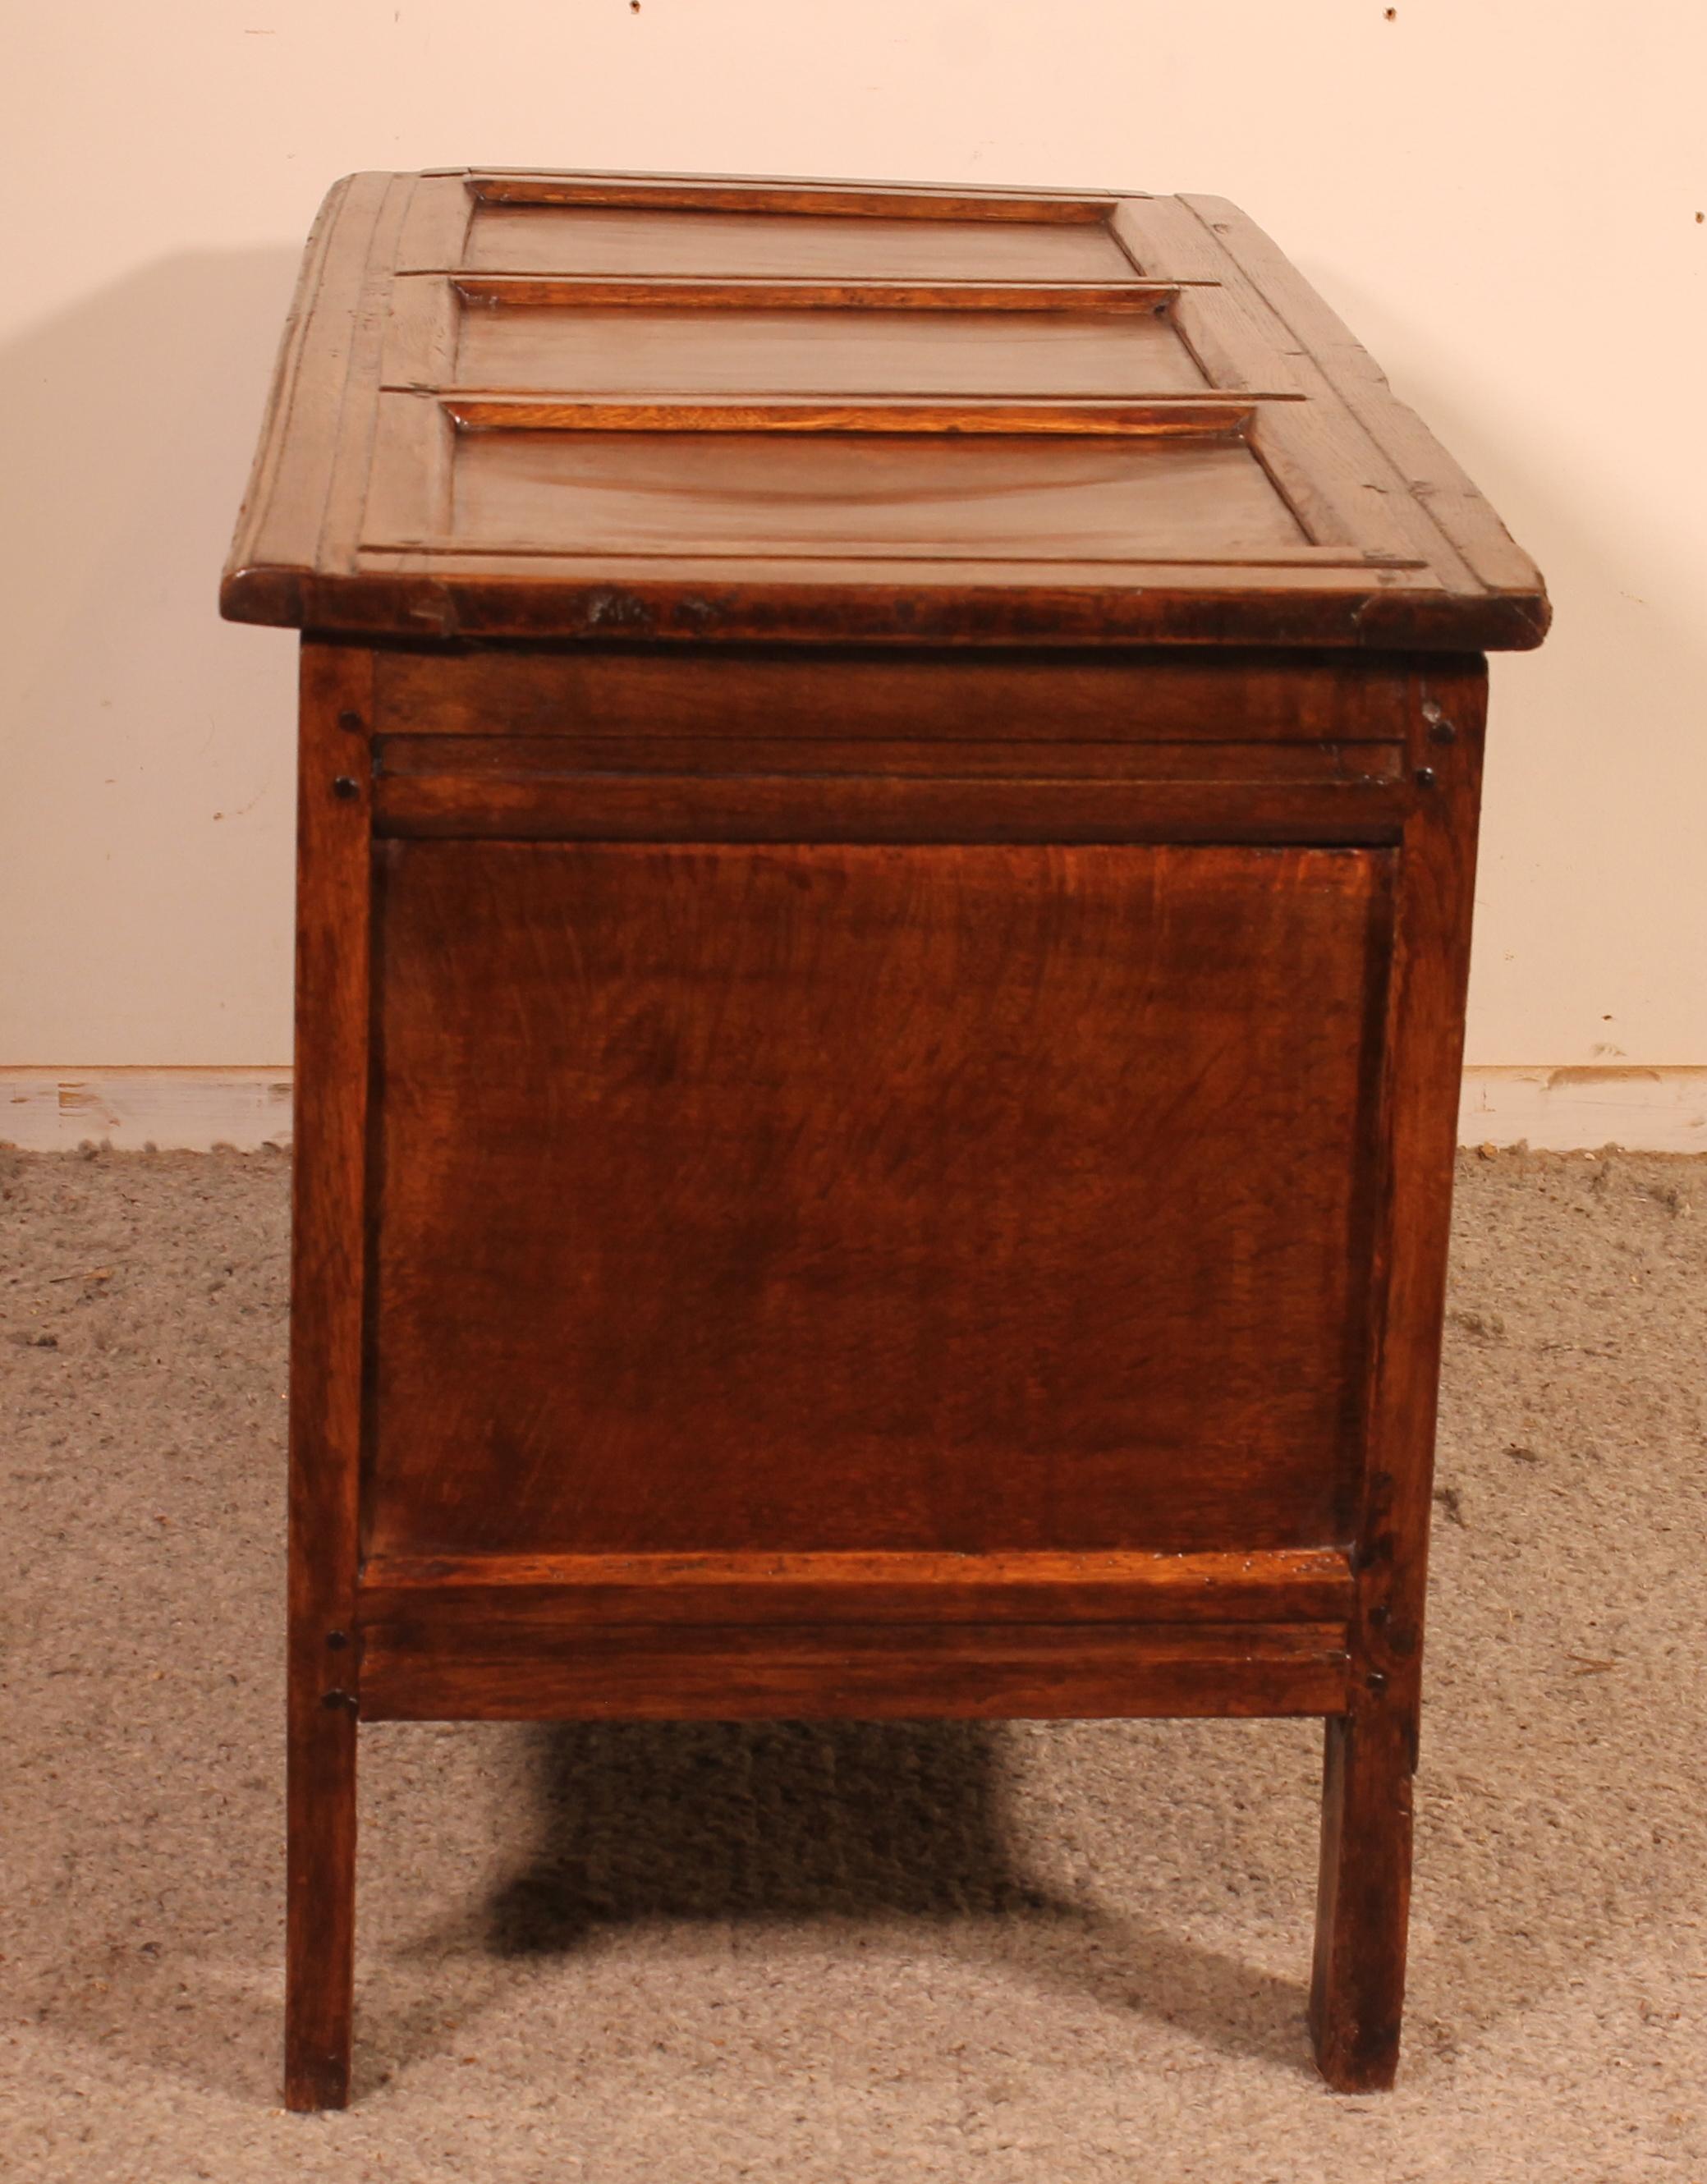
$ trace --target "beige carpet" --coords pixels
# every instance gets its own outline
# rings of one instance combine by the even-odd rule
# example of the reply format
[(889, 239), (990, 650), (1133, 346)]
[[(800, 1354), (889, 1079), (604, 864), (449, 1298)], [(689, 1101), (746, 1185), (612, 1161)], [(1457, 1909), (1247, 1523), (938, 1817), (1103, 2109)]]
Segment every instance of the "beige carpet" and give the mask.
[(1446, 1401), (1406, 2065), (1393, 2096), (1337, 2099), (1309, 2071), (1301, 2025), (1314, 1876), (1318, 1731), (1298, 1724), (545, 1730), (389, 1727), (365, 1732), (357, 2105), (341, 2117), (293, 2119), (277, 2109), (285, 1162), (268, 1156), (0, 1156), (0, 1375), (3, 1375), (6, 1696), (0, 2173), (10, 2184), (331, 2179), (864, 2184), (871, 2179), (1172, 2180), (1590, 2180), (1707, 2178), (1707, 1819), (1704, 1427), (1707, 1171), (1676, 1159), (1502, 1156), (1464, 1162)]

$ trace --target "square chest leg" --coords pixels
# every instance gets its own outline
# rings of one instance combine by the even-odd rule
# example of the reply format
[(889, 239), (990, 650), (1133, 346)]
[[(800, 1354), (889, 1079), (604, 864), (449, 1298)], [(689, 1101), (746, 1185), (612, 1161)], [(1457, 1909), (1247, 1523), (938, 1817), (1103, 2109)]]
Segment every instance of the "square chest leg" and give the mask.
[(1349, 2092), (1391, 2086), (1397, 2064), (1404, 1986), (1411, 1863), (1414, 1724), (1399, 1707), (1382, 1697), (1358, 1694), (1351, 1713), (1329, 1720), (1325, 1733), (1320, 1876), (1308, 2018), (1318, 2066), (1330, 2086)]
[(974, 668), (765, 667), (734, 703), (728, 663), (656, 671), (544, 654), (415, 655), (316, 641), (304, 647), (292, 1431), (287, 2100), (337, 2106), (349, 2092), (357, 1731), (361, 1719), (1318, 1715), (1327, 1724), (1320, 1912), (1309, 2017), (1323, 2075), (1348, 2089), (1391, 2082), (1402, 2003), (1424, 1574), (1481, 727), (1481, 666), (1131, 664), (1085, 728), (1085, 683), (1007, 667), (981, 699)]

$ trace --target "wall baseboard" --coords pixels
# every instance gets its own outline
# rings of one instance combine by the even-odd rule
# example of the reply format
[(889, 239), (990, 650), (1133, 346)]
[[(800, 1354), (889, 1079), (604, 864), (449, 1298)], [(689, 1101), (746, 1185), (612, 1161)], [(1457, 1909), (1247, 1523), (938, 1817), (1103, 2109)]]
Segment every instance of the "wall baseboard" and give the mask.
[[(106, 1141), (117, 1149), (208, 1150), (222, 1144), (243, 1151), (289, 1145), (293, 1123), (290, 1069), (102, 1068), (85, 1069), (0, 1068), (0, 1140), (26, 1150), (73, 1150), (84, 1143)], [(1707, 1067), (1471, 1067), (1464, 1074), (1459, 1129), (1462, 1144), (1509, 1146), (1522, 1141), (1538, 1150), (1593, 1150), (1614, 1143), (1634, 1150), (1707, 1154)]]
[(1707, 1154), (1707, 1067), (1559, 1067), (1472, 1068), (1465, 1070), (1460, 1103), (1459, 1136), (1461, 1144), (1507, 1146), (1525, 1141), (1535, 1150), (1597, 1150), (1608, 1144), (1644, 1151)]
[(74, 1150), (81, 1144), (107, 1142), (118, 1150), (209, 1150), (222, 1145), (246, 1151), (290, 1144), (292, 1126), (292, 1072), (287, 1067), (271, 1069), (201, 1068), (0, 1068), (0, 1140), (29, 1151)]

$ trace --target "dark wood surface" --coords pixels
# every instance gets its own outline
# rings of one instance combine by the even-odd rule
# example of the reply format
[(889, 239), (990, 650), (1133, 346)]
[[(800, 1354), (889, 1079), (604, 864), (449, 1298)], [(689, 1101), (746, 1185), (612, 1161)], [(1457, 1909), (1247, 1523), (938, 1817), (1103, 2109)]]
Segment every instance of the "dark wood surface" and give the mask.
[(460, 171), (350, 176), (329, 196), (310, 250), (222, 598), (232, 617), (377, 635), (776, 640), (1177, 642), (1483, 649), (1538, 643), (1548, 616), (1540, 578), (1454, 464), (1390, 392), (1363, 351), (1250, 222), (1217, 199)]
[(1341, 1552), (729, 1552), (371, 1554), (360, 1576), (364, 1718), (639, 1718), (811, 1716), (1336, 1715), (1350, 1702), (1348, 1635), (1355, 1585)]
[(785, 1552), (746, 1549), (729, 1552), (370, 1554), (360, 1575), (361, 1616), (366, 1623), (439, 1621), (628, 1624), (949, 1622), (1346, 1622), (1352, 1611), (1354, 1580), (1344, 1552), (1321, 1549), (1180, 1552), (849, 1551)]
[(1408, 1931), (1413, 1774), (1418, 1762), (1424, 1613), (1439, 1368), (1486, 712), (1486, 669), (1441, 665), (1419, 679), (1410, 733), (1412, 759), (1431, 780), (1407, 822), (1388, 993), (1376, 1160), (1369, 1181), (1375, 1208), (1370, 1340), (1362, 1431), (1362, 1487), (1353, 1537), (1358, 1585), (1353, 1627), (1353, 1707), (1348, 1721), (1329, 1724), (1312, 2024), (1321, 2066), (1332, 2083), (1353, 2089), (1390, 2086), (1397, 2069)]
[(358, 649), (307, 644), (302, 655), (290, 1393), (287, 1860), (287, 2103), (294, 2109), (342, 2105), (348, 2096), (354, 1948), (356, 1728), (359, 1626), (356, 1609), (367, 1221), (370, 851), (362, 756), (370, 717), (372, 656)]
[(1344, 1625), (1046, 1624), (881, 1624), (751, 1630), (729, 1624), (689, 1630), (665, 1625), (527, 1628), (509, 1621), (460, 1626), (449, 1636), (432, 1619), (418, 1624), (374, 1624), (366, 1630), (363, 1706), (365, 1719), (591, 1719), (1001, 1718), (1336, 1716), (1346, 1707), (1347, 1662)]
[(374, 654), (376, 727), (383, 735), (698, 738), (717, 756), (732, 739), (762, 737), (774, 741), (911, 738), (947, 749), (940, 763), (948, 772), (966, 743), (1070, 743), (1110, 747), (1134, 766), (1152, 745), (1264, 742), (1303, 748), (1404, 745), (1404, 722), (1394, 678), (1429, 661), (1300, 650), (1272, 655), (1225, 649), (1100, 652), (989, 648), (903, 653), (820, 645), (782, 650), (712, 645), (686, 649), (604, 643), (543, 648), (389, 645)]
[[(746, 847), (443, 842), (388, 844), (379, 883), (381, 1110), (370, 1548), (382, 1552), (728, 1550), (1300, 1547), (1342, 1536), (1354, 1482), (1344, 1322), (1370, 1278), (1348, 1149), (1369, 1130), (1390, 863), (1381, 852), (1125, 847)], [(1264, 1149), (1291, 1147), (1284, 1181)]]
[(494, 173), (354, 177), (334, 192), (313, 241), (223, 599), (228, 613), (304, 622), (292, 1435), (287, 2100), (301, 2108), (348, 2097), (359, 1719), (1314, 1713), (1327, 1733), (1312, 2030), (1323, 2075), (1346, 2089), (1392, 2082), (1402, 2012), (1438, 1353), (1489, 646), (1537, 642), (1547, 610), (1536, 571), (1353, 341), (1242, 217), (1213, 199)]

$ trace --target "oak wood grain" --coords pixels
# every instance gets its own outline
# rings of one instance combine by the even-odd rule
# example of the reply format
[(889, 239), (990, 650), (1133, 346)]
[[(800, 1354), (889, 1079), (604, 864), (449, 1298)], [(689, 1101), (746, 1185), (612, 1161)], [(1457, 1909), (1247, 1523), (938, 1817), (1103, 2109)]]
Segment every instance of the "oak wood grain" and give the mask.
[(359, 1542), (365, 1302), (369, 977), (369, 832), (360, 755), (368, 717), (372, 656), (359, 649), (310, 644), (304, 648), (301, 676), (295, 1115), (290, 1380), (287, 1843), (285, 2098), (293, 2109), (342, 2106), (348, 2098), (354, 1941), (357, 1671), (355, 1591)]
[[(787, 390), (772, 392), (752, 382), (739, 394), (697, 392), (652, 399), (604, 393), (544, 395), (513, 390), (444, 392), (438, 403), (460, 432), (467, 433), (580, 432), (667, 434), (801, 434), (836, 440), (905, 436), (956, 445), (967, 435), (1055, 436), (1058, 458), (1063, 441), (1107, 439), (1204, 439), (1224, 445), (1245, 439), (1255, 414), (1252, 401), (1191, 388), (1180, 394), (1124, 399), (1077, 394), (997, 399), (961, 395), (948, 399), (908, 387), (862, 399), (855, 392), (803, 395)], [(660, 452), (679, 459), (686, 443), (666, 443)], [(884, 448), (891, 458), (918, 454), (918, 449)]]
[(469, 1628), (382, 1624), (366, 1630), (362, 1710), (366, 1719), (804, 1719), (849, 1714), (862, 1718), (1032, 1718), (1336, 1715), (1346, 1704), (1347, 1658), (1338, 1625), (1215, 1626), (974, 1624), (935, 1623), (793, 1630), (589, 1625), (550, 1630), (500, 1623)]
[(717, 1624), (925, 1623), (1214, 1623), (1344, 1622), (1353, 1603), (1349, 1558), (1339, 1550), (1303, 1550), (1164, 1555), (1145, 1552), (946, 1554), (925, 1552), (730, 1553), (375, 1555), (362, 1568), (358, 1612), (361, 1624)]
[(1351, 2091), (1391, 2085), (1397, 2069), (1405, 1975), (1411, 1854), (1411, 1775), (1417, 1765), (1429, 1518), (1486, 703), (1486, 671), (1436, 668), (1415, 679), (1406, 709), (1414, 760), (1431, 778), (1407, 824), (1381, 1089), (1380, 1160), (1375, 1173), (1374, 1256), (1361, 1502), (1356, 1525), (1355, 1704), (1352, 1722), (1329, 1729), (1312, 2022), (1319, 2064), (1330, 2082)]
[(815, 736), (784, 733), (758, 737), (606, 733), (589, 732), (528, 735), (410, 733), (379, 735), (372, 744), (376, 777), (448, 776), (530, 783), (596, 776), (798, 777), (822, 783), (849, 775), (898, 782), (918, 777), (958, 781), (997, 780), (1024, 784), (1059, 781), (1238, 784), (1250, 789), (1286, 783), (1394, 783), (1403, 772), (1404, 746), (1397, 741), (1039, 740)]
[[(1255, 223), (1224, 199), (1194, 196), (1180, 200), (1212, 231), (1289, 329), (1298, 353), (1307, 354), (1386, 454), (1395, 472), (1484, 585), (1521, 598), (1539, 589), (1537, 571), (1466, 474), (1413, 410), (1396, 400), (1381, 366)], [(1544, 597), (1534, 601), (1537, 642), (1547, 629)]]
[(766, 212), (876, 219), (1097, 225), (1106, 221), (1118, 200), (1107, 192), (779, 178), (633, 174), (555, 174), (527, 170), (458, 170), (474, 201), (482, 203), (625, 207), (669, 211)]
[(274, 392), (238, 516), (231, 553), (231, 567), (312, 566), (317, 558), (332, 471), (329, 453), (335, 443), (350, 368), (348, 334), (358, 309), (375, 225), (389, 188), (389, 177), (365, 175), (347, 177), (332, 188), (310, 231), (295, 292), (282, 336)]
[(523, 392), (733, 394), (1114, 397), (1204, 393), (1210, 382), (1163, 309), (1118, 308), (1076, 312), (1038, 307), (1035, 290), (1007, 290), (1032, 308), (968, 309), (963, 297), (946, 295), (906, 309), (874, 308), (861, 296), (840, 304), (820, 285), (793, 294), (774, 287), (757, 302), (724, 288), (661, 309), (655, 293), (637, 285), (601, 309), (558, 286), (549, 301), (521, 293), (522, 283), (472, 292), (492, 300), (459, 311), (453, 387)]
[(1392, 693), (1408, 663), (1332, 654), (1176, 649), (1120, 654), (967, 647), (950, 653), (884, 652), (821, 645), (782, 652), (707, 646), (667, 650), (606, 644), (544, 649), (388, 646), (375, 655), (376, 728), (383, 734), (521, 737), (586, 734), (632, 737), (921, 739), (939, 746), (974, 742), (1166, 742), (1403, 743)]
[[(619, 306), (644, 312), (721, 309), (899, 313), (929, 311), (979, 315), (994, 312), (1085, 315), (1085, 324), (1118, 335), (1135, 315), (1165, 316), (1178, 305), (1182, 292), (1179, 283), (1124, 279), (1114, 281), (1002, 281), (961, 277), (936, 281), (890, 281), (804, 276), (545, 274), (496, 275), (458, 271), (453, 274), (399, 276), (399, 287), (421, 283), (453, 301), (496, 309)], [(696, 334), (716, 337), (716, 320), (696, 320)], [(839, 331), (857, 335), (855, 321), (843, 318)], [(1012, 331), (1005, 326), (987, 330), (1003, 339)], [(768, 335), (773, 332), (767, 317), (759, 321)], [(409, 307), (399, 299), (393, 310)]]
[(376, 833), (387, 837), (513, 842), (987, 843), (1323, 844), (1375, 848), (1397, 843), (1411, 796), (1407, 785), (1379, 776), (1333, 778), (1321, 783), (966, 777), (946, 772), (937, 778), (847, 773), (813, 776), (644, 772), (528, 773), (519, 766), (509, 776), (483, 771), (382, 776), (373, 786)]
[[(1230, 433), (1015, 433), (1010, 415), (996, 429), (870, 431), (845, 415), (799, 430), (754, 420), (707, 432), (703, 415), (659, 431), (543, 430), (524, 410), (505, 429), (465, 430), (455, 436), (454, 503), (446, 549), (505, 548), (544, 557), (568, 549), (583, 554), (745, 557), (1011, 558), (1128, 560), (1283, 561), (1308, 541), (1247, 445)], [(382, 521), (371, 543), (381, 546), (395, 534)]]
[(1112, 281), (1132, 276), (1128, 261), (1101, 220), (991, 220), (958, 211), (942, 216), (882, 216), (868, 199), (857, 210), (799, 210), (767, 193), (748, 207), (724, 209), (702, 203), (678, 208), (485, 199), (477, 209), (463, 263), (471, 270), (510, 272), (657, 273), (695, 276), (832, 276), (901, 280), (971, 275), (985, 278)]
[[(1320, 1546), (1344, 1535), (1353, 1479), (1342, 1323), (1361, 1281), (1351, 1150), (1364, 1129), (1392, 870), (1390, 851), (1139, 848), (624, 845), (406, 840), (385, 846), (381, 916), (383, 1171), (374, 1327), (373, 1552), (1103, 1547), (1187, 1551)], [(1259, 1148), (1286, 1140), (1294, 1154), (1280, 1191)]]

